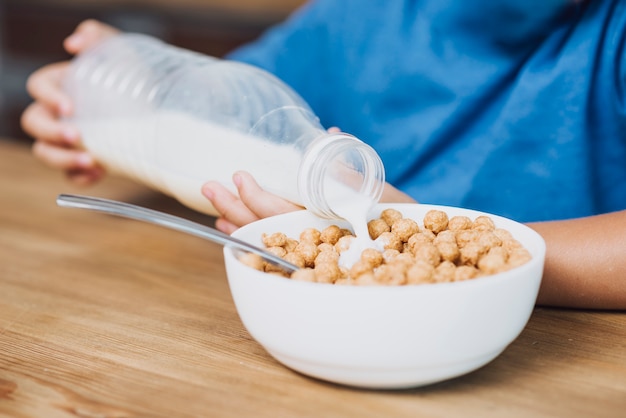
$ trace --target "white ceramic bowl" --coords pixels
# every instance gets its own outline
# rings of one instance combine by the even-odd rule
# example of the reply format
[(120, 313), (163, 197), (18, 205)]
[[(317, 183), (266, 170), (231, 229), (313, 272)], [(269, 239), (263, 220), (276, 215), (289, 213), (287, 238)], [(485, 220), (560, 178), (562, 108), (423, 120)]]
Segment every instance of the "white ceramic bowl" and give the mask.
[[(545, 243), (537, 233), (522, 224), (489, 214), (458, 208), (416, 204), (380, 205), (372, 211), (372, 217), (378, 217), (383, 208), (392, 207), (420, 223), (429, 209), (443, 209), (449, 216), (466, 215), (473, 219), (479, 215), (489, 215), (499, 227), (507, 229), (533, 256), (532, 260), (513, 270), (495, 275), (461, 282), (403, 286), (344, 286), (296, 281), (263, 273), (240, 263), (229, 248), (225, 248), (224, 253), (229, 286), (241, 320), (251, 335), (279, 362), (306, 375), (341, 384), (370, 388), (404, 388), (425, 385), (462, 375), (483, 366), (498, 356), (521, 333), (533, 310), (542, 276), (545, 254)], [(305, 210), (259, 220), (240, 229), (232, 235), (260, 246), (262, 233), (283, 232), (295, 238), (307, 227), (323, 228), (333, 223), (346, 227), (342, 223), (320, 219)]]

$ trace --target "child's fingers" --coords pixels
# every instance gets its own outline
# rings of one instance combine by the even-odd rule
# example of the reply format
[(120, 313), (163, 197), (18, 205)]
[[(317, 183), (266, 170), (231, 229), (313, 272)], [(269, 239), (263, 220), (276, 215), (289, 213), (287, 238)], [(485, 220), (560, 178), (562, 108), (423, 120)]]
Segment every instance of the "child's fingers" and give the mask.
[(217, 182), (211, 181), (203, 185), (202, 190), (203, 195), (209, 199), (222, 218), (229, 223), (238, 227), (242, 226), (259, 219), (238, 197), (221, 184)]
[(233, 180), (237, 186), (240, 198), (247, 208), (259, 218), (265, 218), (271, 216), (303, 209), (303, 208), (292, 203), (276, 195), (266, 191), (261, 188), (250, 174), (241, 170), (233, 175)]
[(93, 169), (99, 166), (91, 155), (84, 151), (61, 147), (41, 141), (38, 141), (33, 144), (32, 151), (35, 156), (47, 165), (53, 168), (60, 169), (67, 172)]
[(78, 131), (74, 126), (59, 120), (56, 115), (47, 107), (37, 102), (32, 102), (23, 113), (21, 119), (21, 124), (23, 131), (39, 141), (43, 141), (52, 144), (65, 147), (78, 147), (80, 142), (80, 136)]
[(80, 23), (72, 34), (65, 39), (64, 46), (67, 51), (72, 54), (78, 54), (102, 41), (107, 38), (113, 36), (120, 32), (115, 28), (95, 20), (89, 19)]
[(28, 78), (26, 86), (28, 92), (34, 100), (54, 111), (56, 115), (63, 116), (69, 116), (72, 112), (72, 103), (70, 98), (62, 89), (62, 81), (68, 66), (68, 62), (60, 62), (47, 65), (36, 71)]

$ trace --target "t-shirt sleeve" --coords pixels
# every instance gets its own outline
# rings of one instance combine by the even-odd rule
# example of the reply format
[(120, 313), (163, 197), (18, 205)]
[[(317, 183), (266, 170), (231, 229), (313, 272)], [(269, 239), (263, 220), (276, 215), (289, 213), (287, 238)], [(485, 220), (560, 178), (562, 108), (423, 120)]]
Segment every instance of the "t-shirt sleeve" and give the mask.
[(269, 71), (288, 84), (302, 96), (314, 109), (323, 106), (324, 96), (328, 79), (328, 58), (325, 53), (329, 45), (330, 37), (328, 28), (329, 22), (337, 19), (337, 10), (334, 6), (335, 0), (313, 0), (308, 2), (295, 11), (283, 22), (269, 29), (256, 40), (233, 51), (225, 58), (248, 63)]

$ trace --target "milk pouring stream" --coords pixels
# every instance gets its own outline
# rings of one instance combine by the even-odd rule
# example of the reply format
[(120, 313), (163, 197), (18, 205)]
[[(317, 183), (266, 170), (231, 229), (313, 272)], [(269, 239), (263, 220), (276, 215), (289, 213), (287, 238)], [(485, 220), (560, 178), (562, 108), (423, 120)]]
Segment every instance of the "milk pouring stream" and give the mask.
[(381, 160), (371, 147), (349, 134), (327, 132), (301, 97), (271, 74), (246, 64), (214, 58), (171, 46), (145, 35), (123, 34), (111, 38), (75, 58), (65, 81), (65, 88), (76, 106), (73, 121), (79, 128), (86, 148), (110, 171), (130, 178), (176, 198), (184, 204), (198, 211), (213, 215), (218, 213), (200, 193), (202, 184), (210, 180), (219, 181), (235, 192), (231, 175), (238, 170), (249, 171), (264, 189), (302, 206), (321, 217), (346, 219), (363, 235), (365, 214), (380, 198), (384, 183), (384, 169)]

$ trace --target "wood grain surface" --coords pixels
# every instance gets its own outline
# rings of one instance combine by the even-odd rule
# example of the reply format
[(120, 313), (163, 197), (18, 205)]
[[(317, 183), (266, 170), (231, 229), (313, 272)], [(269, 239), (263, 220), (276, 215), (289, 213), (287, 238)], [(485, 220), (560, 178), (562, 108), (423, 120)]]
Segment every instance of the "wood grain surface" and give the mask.
[(25, 144), (0, 141), (0, 416), (7, 417), (348, 417), (626, 417), (626, 317), (625, 313), (536, 308), (524, 332), (495, 361), (466, 376), (426, 387), (399, 391), (360, 390), (319, 381), (299, 374), (279, 364), (253, 340), (241, 324), (229, 292), (219, 245), (148, 224), (85, 211), (56, 207), (55, 198), (58, 193), (78, 193), (117, 199), (158, 209), (210, 224), (212, 219), (193, 212), (166, 197), (126, 181), (109, 177), (97, 186), (83, 190), (69, 185), (60, 173), (46, 168), (32, 158)]

